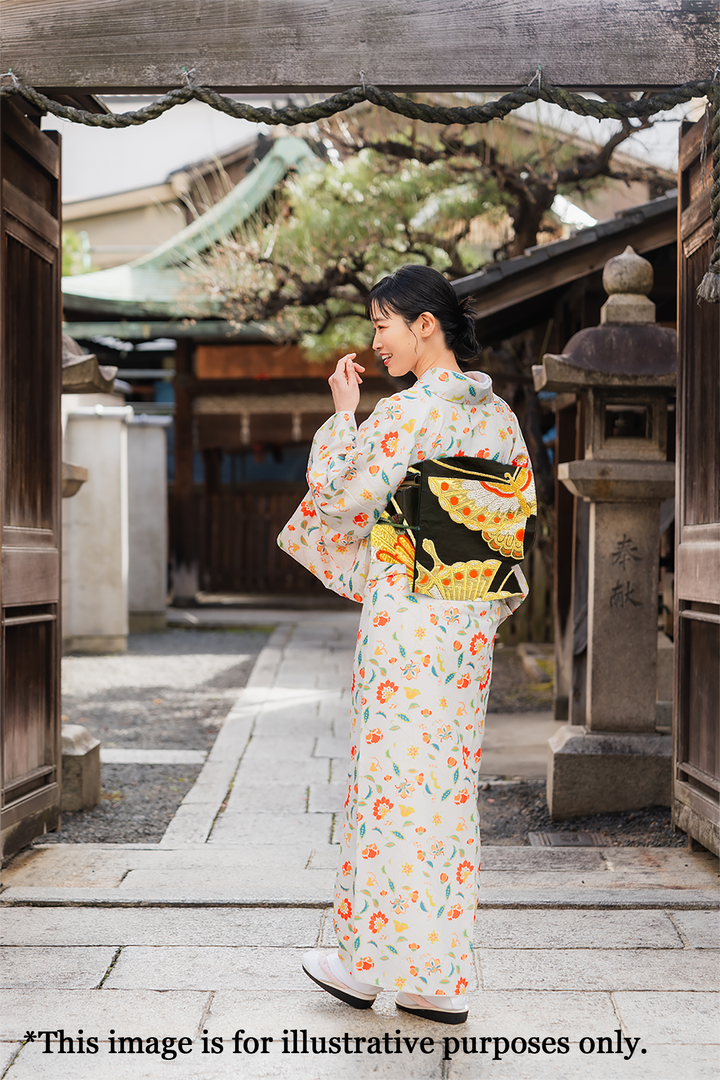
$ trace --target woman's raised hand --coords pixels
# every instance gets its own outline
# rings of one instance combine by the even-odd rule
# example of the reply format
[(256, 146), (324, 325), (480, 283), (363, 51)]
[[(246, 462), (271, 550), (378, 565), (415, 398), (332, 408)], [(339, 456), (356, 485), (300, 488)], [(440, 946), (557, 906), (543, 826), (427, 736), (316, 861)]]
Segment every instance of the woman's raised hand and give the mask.
[(336, 412), (346, 411), (355, 412), (359, 403), (360, 397), (359, 387), (362, 382), (360, 375), (366, 369), (361, 365), (354, 362), (357, 353), (349, 353), (339, 359), (335, 370), (328, 380), (331, 389)]

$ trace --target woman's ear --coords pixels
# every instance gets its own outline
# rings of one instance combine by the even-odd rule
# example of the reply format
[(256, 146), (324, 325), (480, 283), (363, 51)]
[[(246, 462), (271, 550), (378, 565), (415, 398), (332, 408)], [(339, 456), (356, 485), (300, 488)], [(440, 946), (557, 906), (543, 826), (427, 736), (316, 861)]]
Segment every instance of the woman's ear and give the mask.
[(421, 337), (426, 339), (432, 336), (438, 324), (434, 315), (429, 312), (424, 312), (419, 316), (420, 328), (419, 326)]

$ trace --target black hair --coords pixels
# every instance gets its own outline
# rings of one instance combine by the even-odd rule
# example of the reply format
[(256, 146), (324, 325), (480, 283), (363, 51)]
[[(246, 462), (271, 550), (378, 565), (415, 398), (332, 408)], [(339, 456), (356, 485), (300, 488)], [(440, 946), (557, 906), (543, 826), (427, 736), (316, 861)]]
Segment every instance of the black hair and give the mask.
[(458, 362), (469, 361), (479, 353), (479, 345), (476, 337), (475, 318), (470, 299), (459, 300), (452, 286), (441, 273), (425, 265), (417, 264), (406, 264), (374, 285), (365, 302), (366, 315), (371, 319), (375, 313), (385, 316), (391, 313), (399, 314), (410, 327), (424, 311), (431, 313), (440, 323), (446, 343)]

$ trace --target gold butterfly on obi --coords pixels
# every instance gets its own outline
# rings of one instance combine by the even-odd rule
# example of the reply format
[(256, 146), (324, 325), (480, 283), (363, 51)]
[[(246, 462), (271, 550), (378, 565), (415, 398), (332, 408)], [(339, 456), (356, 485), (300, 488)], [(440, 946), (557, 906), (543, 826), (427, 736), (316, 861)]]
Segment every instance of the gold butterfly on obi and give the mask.
[[(510, 466), (501, 478), (491, 473), (467, 472), (468, 480), (455, 475), (446, 477), (428, 477), (429, 487), (451, 519), (474, 531), (480, 531), (484, 539), (492, 549), (507, 557), (522, 559), (524, 555), (525, 527), (529, 518), (538, 512), (532, 471), (525, 465)], [(440, 459), (436, 464), (443, 466)]]

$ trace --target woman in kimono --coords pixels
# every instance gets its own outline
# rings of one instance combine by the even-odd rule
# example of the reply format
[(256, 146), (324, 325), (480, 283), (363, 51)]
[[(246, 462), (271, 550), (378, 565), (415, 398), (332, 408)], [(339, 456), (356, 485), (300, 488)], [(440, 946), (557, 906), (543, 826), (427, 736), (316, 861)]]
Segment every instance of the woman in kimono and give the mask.
[[(309, 952), (302, 963), (307, 974), (330, 994), (357, 1008), (370, 1007), (381, 988), (394, 988), (399, 1009), (453, 1025), (467, 1019), (466, 990), (477, 985), (473, 959), (473, 931), (480, 860), (477, 814), (477, 782), (496, 628), (523, 601), (528, 585), (514, 561), (523, 557), (536, 510), (529, 458), (516, 418), (484, 373), (459, 368), (478, 353), (473, 315), (441, 274), (425, 266), (407, 265), (379, 282), (368, 297), (367, 310), (376, 330), (373, 345), (391, 376), (416, 375), (416, 384), (381, 401), (364, 424), (356, 425), (362, 369), (352, 353), (340, 359), (330, 381), (336, 412), (315, 434), (307, 472), (310, 491), (277, 540), (280, 546), (334, 591), (363, 604), (353, 672), (351, 756), (334, 909), (339, 952)], [(440, 531), (425, 538), (398, 501), (407, 484), (421, 482), (420, 501), (433, 512)], [(443, 559), (444, 546), (456, 555)]]

